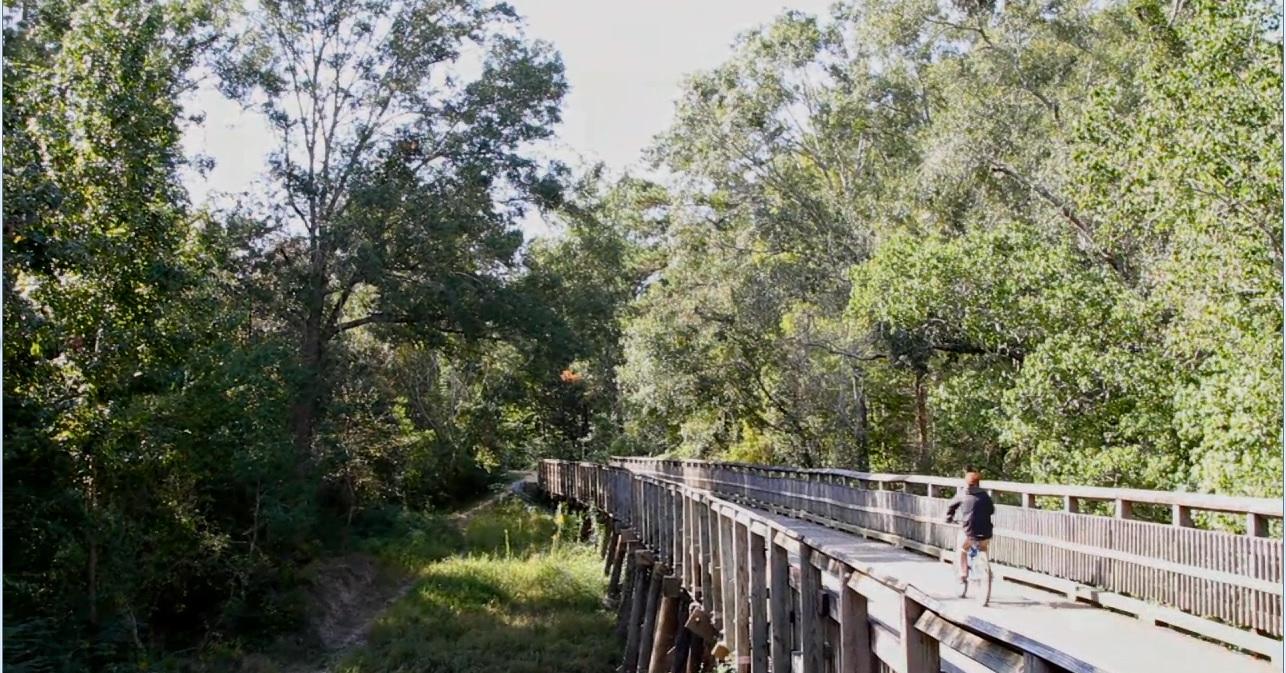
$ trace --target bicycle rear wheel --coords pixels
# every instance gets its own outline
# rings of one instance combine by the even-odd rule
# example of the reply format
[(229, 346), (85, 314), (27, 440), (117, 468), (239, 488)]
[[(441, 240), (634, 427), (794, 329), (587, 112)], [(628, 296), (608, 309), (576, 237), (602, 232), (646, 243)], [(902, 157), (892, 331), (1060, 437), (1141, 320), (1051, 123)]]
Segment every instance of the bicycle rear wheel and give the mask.
[(980, 576), (982, 605), (988, 607), (992, 591), (993, 576), (989, 564), (989, 558), (985, 552), (979, 553), (975, 563)]

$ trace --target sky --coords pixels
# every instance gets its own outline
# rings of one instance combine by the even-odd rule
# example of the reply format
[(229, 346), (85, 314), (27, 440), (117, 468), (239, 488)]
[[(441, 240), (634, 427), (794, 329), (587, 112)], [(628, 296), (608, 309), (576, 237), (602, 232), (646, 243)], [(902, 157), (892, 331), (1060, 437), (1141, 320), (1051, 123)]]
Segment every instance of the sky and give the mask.
[[(547, 153), (576, 167), (602, 160), (614, 173), (641, 169), (641, 154), (655, 136), (667, 127), (685, 75), (717, 66), (729, 57), (735, 35), (763, 24), (789, 8), (824, 15), (832, 0), (509, 0), (526, 19), (528, 36), (550, 42), (562, 53), (570, 89), (563, 106), (563, 120)], [(255, 114), (241, 111), (238, 105), (221, 97), (212, 87), (203, 87), (195, 97), (194, 108), (206, 112), (205, 122), (188, 130), (184, 141), (189, 154), (201, 153), (214, 159), (215, 167), (204, 177), (188, 175), (187, 185), (195, 203), (203, 203), (219, 192), (234, 194), (246, 190), (263, 170), (266, 151), (273, 142), (264, 121)], [(528, 236), (549, 234), (549, 225), (535, 214), (521, 223)]]

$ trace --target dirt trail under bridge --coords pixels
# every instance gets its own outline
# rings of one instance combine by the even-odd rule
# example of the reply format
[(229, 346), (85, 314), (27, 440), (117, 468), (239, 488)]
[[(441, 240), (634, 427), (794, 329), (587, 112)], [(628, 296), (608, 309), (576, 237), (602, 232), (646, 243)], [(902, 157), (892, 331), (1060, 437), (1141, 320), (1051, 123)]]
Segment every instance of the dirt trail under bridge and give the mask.
[[(385, 568), (370, 554), (352, 553), (328, 560), (319, 567), (313, 584), (321, 589), (314, 596), (316, 604), (312, 625), (321, 646), (321, 652), (293, 662), (272, 662), (266, 658), (252, 655), (241, 663), (244, 673), (332, 673), (349, 652), (364, 645), (373, 626), (392, 605), (407, 595), (416, 584), (417, 578), (412, 575), (395, 575)], [(511, 479), (506, 486), (467, 509), (451, 514), (450, 521), (457, 526), (463, 526), (476, 514), (506, 497), (516, 497), (529, 501), (527, 485), (534, 483), (534, 474), (525, 473), (511, 473)]]

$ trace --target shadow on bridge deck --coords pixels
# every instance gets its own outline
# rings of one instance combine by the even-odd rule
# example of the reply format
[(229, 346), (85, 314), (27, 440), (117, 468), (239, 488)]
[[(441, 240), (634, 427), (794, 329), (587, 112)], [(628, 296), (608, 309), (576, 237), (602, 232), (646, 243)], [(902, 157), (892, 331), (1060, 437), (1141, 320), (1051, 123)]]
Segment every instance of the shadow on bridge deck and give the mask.
[[(955, 572), (951, 566), (927, 556), (806, 521), (747, 507), (758, 515), (796, 531), (812, 547), (831, 557), (898, 584), (913, 586), (939, 602), (935, 610), (947, 618), (1025, 650), (1044, 652), (1049, 660), (1071, 671), (1118, 673), (1164, 672), (1169, 673), (1265, 673), (1281, 670), (1270, 663), (1194, 637), (1089, 604), (1073, 601), (1060, 595), (997, 579), (988, 608), (972, 597), (958, 599)], [(870, 619), (896, 635), (898, 603), (896, 593), (890, 589), (886, 600), (870, 599)], [(825, 572), (822, 583), (827, 592), (837, 593), (840, 578)], [(955, 662), (943, 657), (958, 670), (974, 670), (969, 661)]]

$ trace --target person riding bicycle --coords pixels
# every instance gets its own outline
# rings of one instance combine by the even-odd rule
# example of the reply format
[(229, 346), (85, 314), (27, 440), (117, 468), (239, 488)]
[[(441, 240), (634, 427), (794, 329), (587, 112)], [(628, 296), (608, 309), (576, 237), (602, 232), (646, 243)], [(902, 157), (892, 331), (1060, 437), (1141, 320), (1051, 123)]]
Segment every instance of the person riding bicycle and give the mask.
[(960, 596), (965, 596), (968, 584), (968, 560), (970, 549), (975, 544), (980, 552), (986, 553), (993, 534), (992, 516), (995, 510), (994, 504), (989, 494), (980, 487), (981, 474), (971, 469), (966, 472), (964, 488), (959, 490), (948, 506), (946, 513), (947, 523), (951, 523), (959, 510), (960, 531), (957, 539), (958, 565), (961, 585)]

